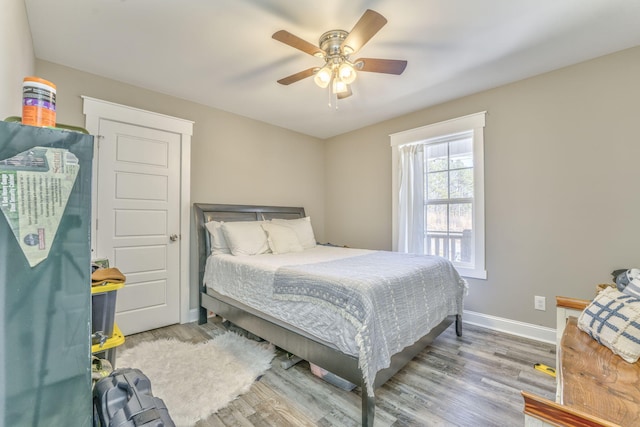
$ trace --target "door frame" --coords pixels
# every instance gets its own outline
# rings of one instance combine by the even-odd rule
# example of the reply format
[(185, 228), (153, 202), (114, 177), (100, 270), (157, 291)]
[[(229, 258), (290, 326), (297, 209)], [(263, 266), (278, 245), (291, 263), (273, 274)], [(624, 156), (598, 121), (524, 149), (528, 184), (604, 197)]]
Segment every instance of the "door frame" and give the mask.
[[(95, 136), (94, 144), (99, 145), (101, 137), (99, 133), (100, 120), (104, 119), (181, 134), (180, 143), (181, 160), (180, 165), (180, 206), (179, 210), (180, 230), (180, 271), (179, 276), (180, 304), (180, 323), (186, 323), (190, 321), (190, 294), (189, 290), (190, 254), (190, 174), (191, 138), (193, 131), (193, 121), (144, 110), (94, 98), (82, 95), (85, 118), (85, 126), (89, 133)], [(95, 237), (97, 220), (96, 216), (97, 208), (97, 180), (99, 149), (95, 146), (93, 164), (91, 236), (91, 251), (96, 254), (96, 246)]]

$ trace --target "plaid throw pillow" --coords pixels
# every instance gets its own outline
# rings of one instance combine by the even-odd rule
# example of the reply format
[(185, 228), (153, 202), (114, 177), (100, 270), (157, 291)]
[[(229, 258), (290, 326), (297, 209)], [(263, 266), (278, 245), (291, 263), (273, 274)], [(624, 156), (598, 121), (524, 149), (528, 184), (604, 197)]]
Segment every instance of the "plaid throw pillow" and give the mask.
[(640, 357), (640, 299), (631, 296), (623, 293), (614, 288), (607, 288), (599, 293), (595, 299), (588, 305), (578, 318), (578, 327), (600, 343), (610, 349), (629, 363), (635, 363)]

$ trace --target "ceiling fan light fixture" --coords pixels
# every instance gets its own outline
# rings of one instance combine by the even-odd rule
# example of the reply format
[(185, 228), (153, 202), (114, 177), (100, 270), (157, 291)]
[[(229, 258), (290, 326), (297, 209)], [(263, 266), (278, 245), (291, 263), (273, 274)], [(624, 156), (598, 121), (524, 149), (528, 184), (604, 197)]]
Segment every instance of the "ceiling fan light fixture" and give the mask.
[(332, 70), (329, 66), (325, 66), (316, 73), (314, 77), (314, 82), (321, 88), (326, 88), (331, 81), (332, 75)]
[(347, 92), (348, 88), (348, 84), (344, 81), (338, 77), (333, 80), (333, 84), (332, 88), (334, 94), (338, 94), (342, 93)]
[(354, 68), (351, 64), (347, 62), (343, 62), (339, 67), (338, 72), (339, 77), (344, 83), (349, 84), (353, 83), (356, 80), (357, 74)]

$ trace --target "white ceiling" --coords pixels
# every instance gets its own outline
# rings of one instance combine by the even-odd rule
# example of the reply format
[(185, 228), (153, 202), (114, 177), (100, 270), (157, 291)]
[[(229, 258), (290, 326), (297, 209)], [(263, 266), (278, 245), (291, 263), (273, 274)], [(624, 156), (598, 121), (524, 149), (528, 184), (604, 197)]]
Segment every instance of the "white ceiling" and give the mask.
[[(449, 100), (613, 52), (640, 45), (640, 1), (630, 0), (198, 0), (25, 0), (37, 58), (206, 105), (321, 138), (330, 137)], [(310, 77), (288, 86), (278, 85), (276, 80), (302, 70), (322, 64), (321, 60), (272, 39), (271, 35), (278, 30), (284, 29), (315, 45), (323, 32), (334, 29), (350, 31), (366, 9), (373, 9), (386, 17), (389, 21), (354, 57), (407, 59), (408, 67), (401, 76), (361, 72), (352, 87), (354, 95), (338, 102), (338, 110), (328, 108), (328, 89), (319, 89)]]

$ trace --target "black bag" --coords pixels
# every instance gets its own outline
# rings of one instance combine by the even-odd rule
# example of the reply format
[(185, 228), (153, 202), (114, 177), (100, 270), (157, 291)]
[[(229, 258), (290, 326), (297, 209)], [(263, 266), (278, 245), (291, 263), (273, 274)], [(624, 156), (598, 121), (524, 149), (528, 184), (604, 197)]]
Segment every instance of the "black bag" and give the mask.
[(152, 395), (150, 379), (138, 369), (124, 368), (115, 370), (107, 377), (100, 380), (95, 384), (93, 392), (94, 412), (94, 427), (176, 427), (170, 416), (165, 404), (161, 399)]

